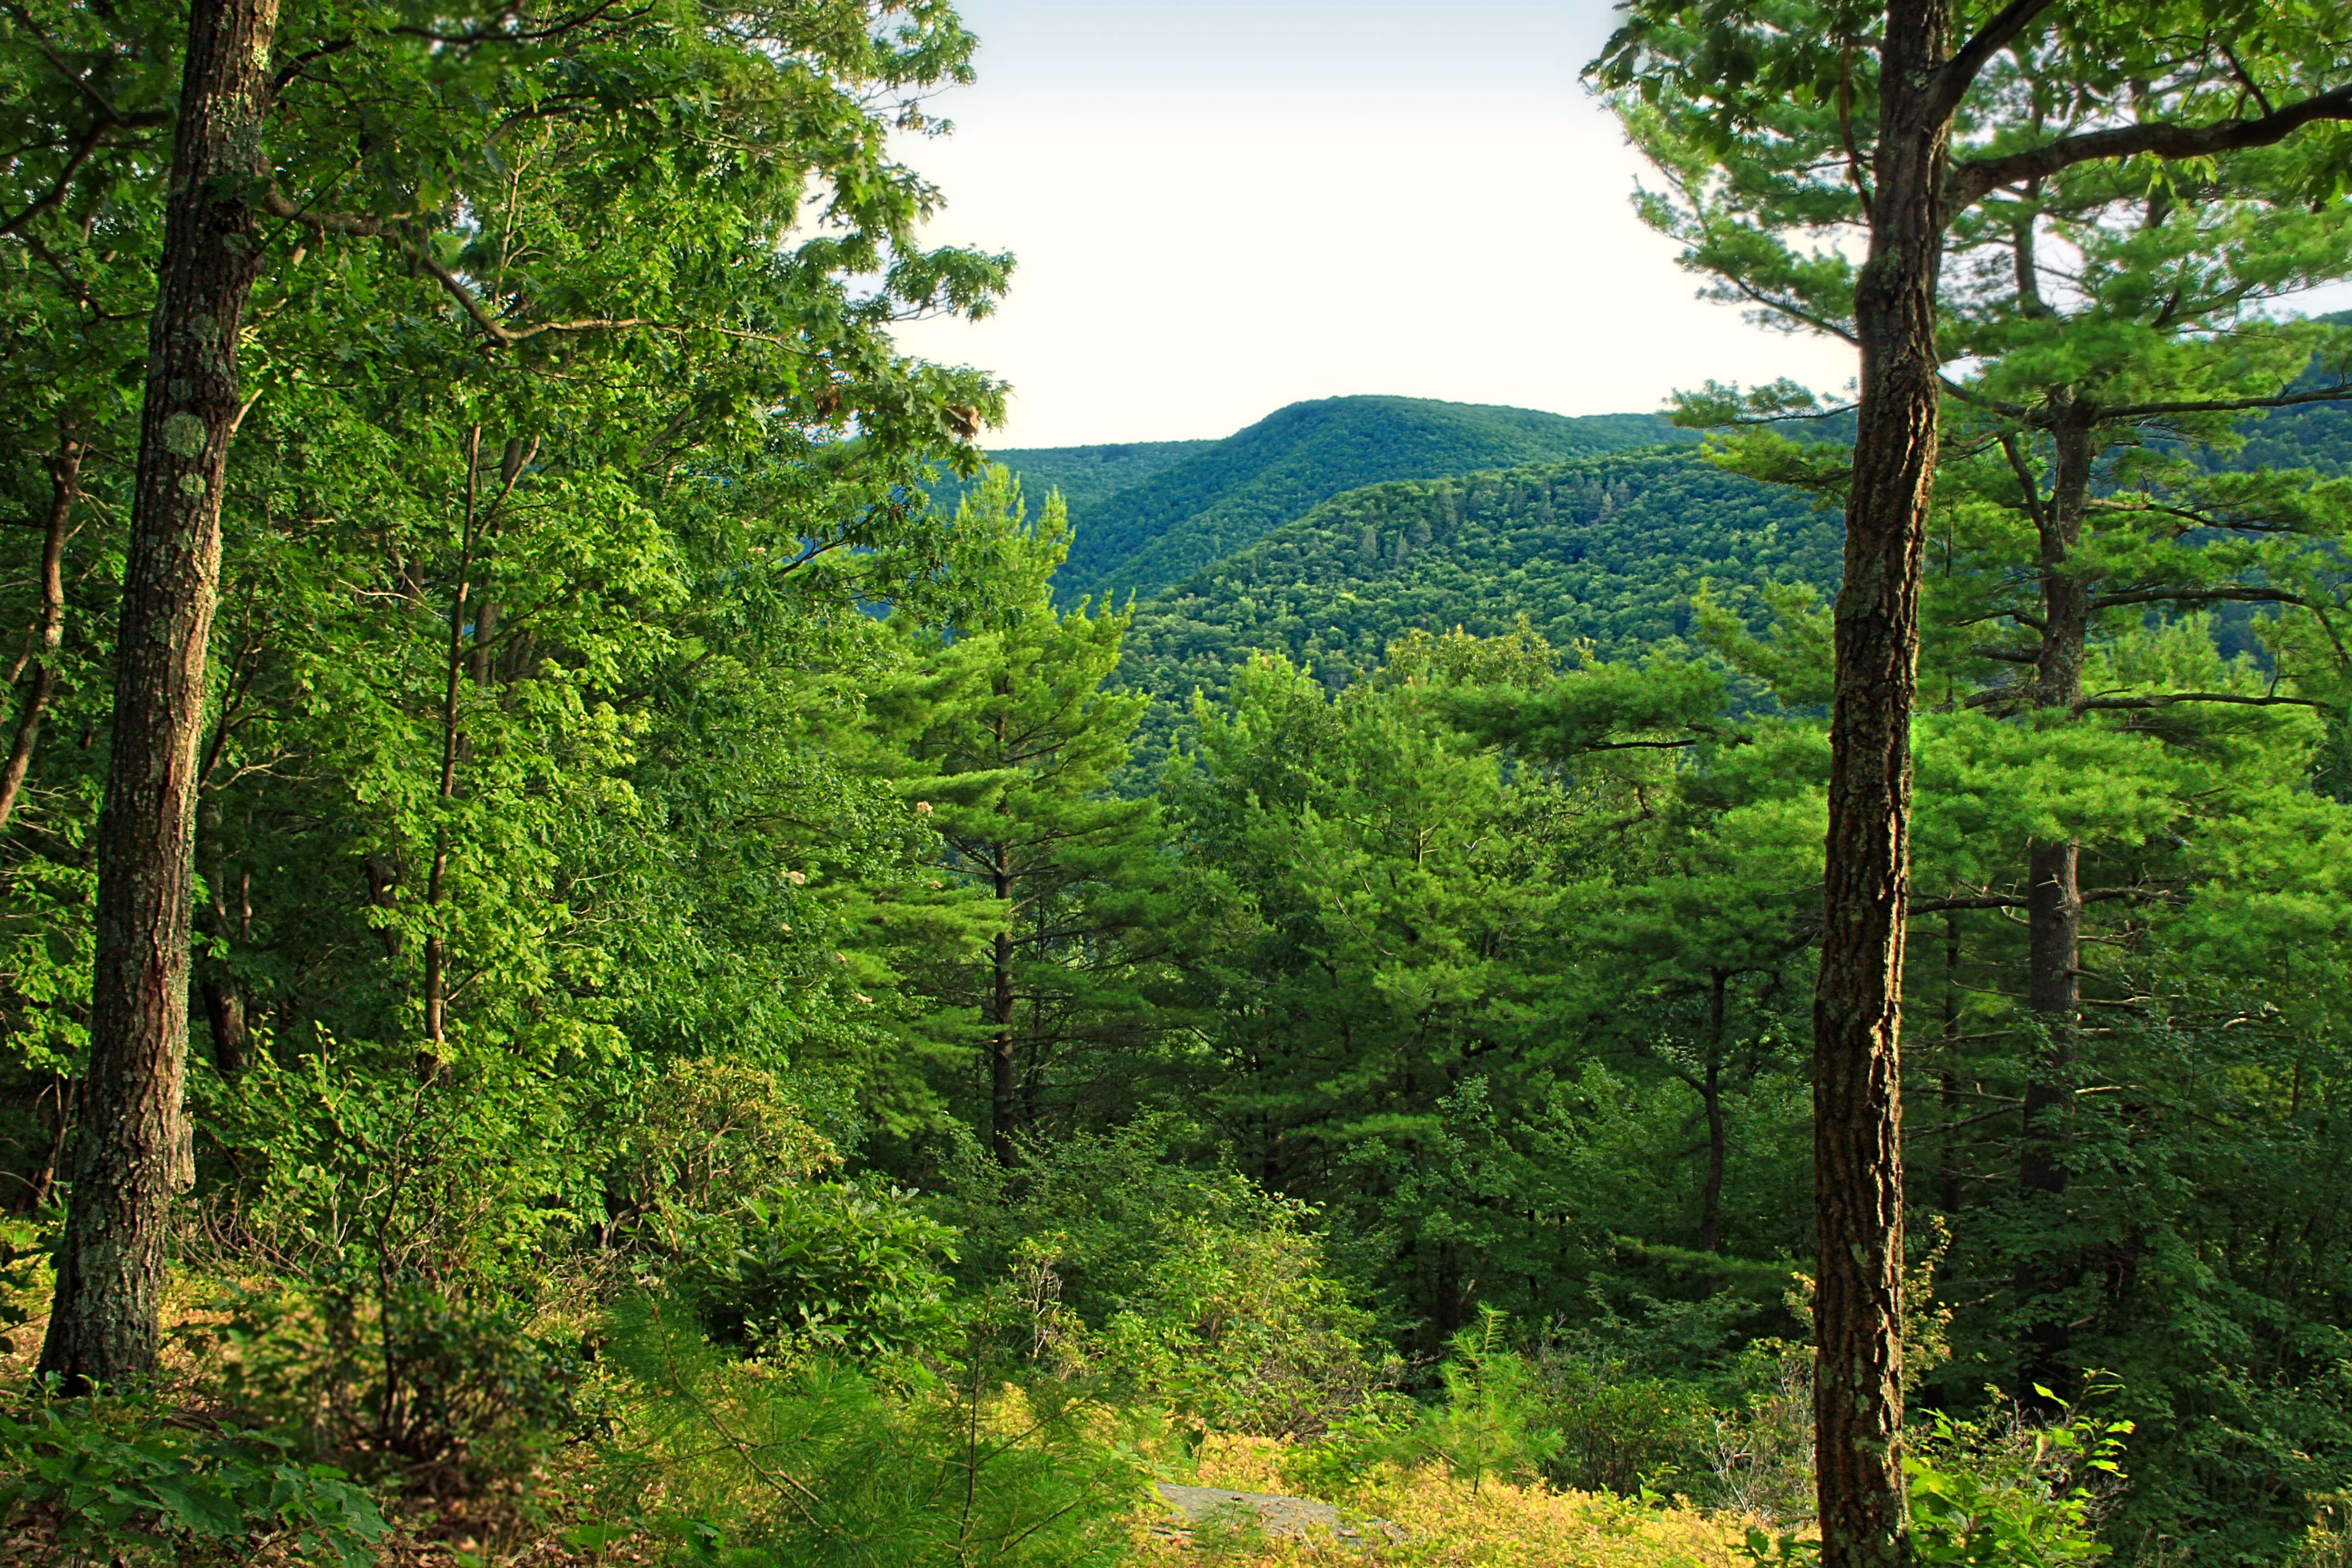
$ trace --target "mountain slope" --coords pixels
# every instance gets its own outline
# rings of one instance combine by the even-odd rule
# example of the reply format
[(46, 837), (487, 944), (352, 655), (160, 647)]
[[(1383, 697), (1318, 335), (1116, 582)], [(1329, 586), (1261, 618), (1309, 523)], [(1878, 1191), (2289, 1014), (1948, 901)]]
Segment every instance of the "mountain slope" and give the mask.
[(1798, 578), (1831, 591), (1839, 571), (1842, 521), (1790, 490), (1767, 487), (1710, 467), (1688, 450), (1652, 449), (1450, 479), (1391, 482), (1342, 494), (1136, 607), (1118, 679), (1155, 697), (1137, 750), (1147, 764), (1164, 753), (1194, 689), (1220, 697), (1236, 668), (1256, 651), (1280, 652), (1336, 686), (1377, 662), (1387, 642), (1414, 626), (1490, 634), (1507, 630), (1521, 613), (1558, 647), (1587, 644), (1597, 658), (1616, 658), (1674, 646), (1687, 629), (1689, 597), (1705, 583), (1715, 599), (1761, 626), (1764, 584)]
[[(1040, 504), (1048, 491), (1058, 490), (1073, 509), (1144, 483), (1176, 464), (1220, 443), (1211, 439), (1175, 441), (1120, 443), (1063, 447), (1012, 448), (986, 452), (988, 462), (1008, 467), (1022, 479), (1024, 490), (1033, 505)], [(945, 475), (930, 490), (934, 506), (951, 514), (969, 485)]]
[[(1571, 417), (1536, 411), (1389, 396), (1352, 396), (1295, 404), (1223, 440), (1003, 450), (989, 455), (1018, 474), (1034, 504), (1056, 488), (1069, 505), (1075, 533), (1072, 555), (1058, 578), (1065, 595), (1155, 593), (1252, 542), (1331, 496), (1385, 480), (1440, 477), (1696, 437), (1652, 414)], [(949, 479), (933, 489), (934, 505), (951, 510), (965, 487)]]
[(1655, 415), (1605, 416), (1577, 419), (1537, 411), (1364, 395), (1297, 404), (1116, 495), (1072, 508), (1076, 541), (1061, 579), (1070, 593), (1150, 595), (1240, 549), (1332, 496), (1385, 480), (1433, 478), (1652, 444), (1680, 435)]

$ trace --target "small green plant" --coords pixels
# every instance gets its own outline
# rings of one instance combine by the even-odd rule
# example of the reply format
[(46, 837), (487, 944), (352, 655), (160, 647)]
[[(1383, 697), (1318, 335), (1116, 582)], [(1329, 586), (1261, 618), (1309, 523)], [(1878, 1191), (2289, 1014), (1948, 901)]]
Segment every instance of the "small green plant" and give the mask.
[(534, 1333), (504, 1307), (396, 1281), (375, 1290), (315, 1287), (235, 1293), (216, 1304), (222, 1316), (200, 1331), (215, 1341), (221, 1393), (230, 1407), (252, 1424), (289, 1434), (313, 1457), (337, 1459), (372, 1476), (397, 1472), (409, 1487), (437, 1494), (464, 1490), (491, 1475), (520, 1475), (554, 1444), (599, 1431), (604, 1416), (581, 1392), (589, 1369), (584, 1348), (570, 1336)]
[(603, 1518), (641, 1520), (692, 1562), (725, 1568), (1109, 1568), (1129, 1560), (1120, 1520), (1142, 1487), (1131, 1448), (1118, 1440), (1117, 1414), (1047, 1380), (1023, 1389), (1008, 1384), (986, 1321), (970, 1324), (970, 1360), (888, 1388), (853, 1365), (812, 1356), (780, 1364), (724, 1355), (694, 1332), (670, 1301), (637, 1296), (616, 1306), (609, 1357), (631, 1385), (630, 1416), (606, 1452), (600, 1500)]
[(0, 1532), (47, 1540), (55, 1563), (205, 1564), (241, 1563), (261, 1545), (284, 1545), (303, 1561), (364, 1568), (388, 1527), (372, 1498), (340, 1469), (298, 1461), (283, 1436), (250, 1431), (215, 1435), (188, 1431), (138, 1400), (99, 1399), (40, 1404), (0, 1417)]
[[(1941, 1411), (1931, 1413), (1932, 1431), (1905, 1460), (1916, 1560), (1927, 1564), (2000, 1564), (2024, 1568), (2053, 1568), (2107, 1556), (2111, 1549), (2093, 1532), (2100, 1482), (2121, 1480), (2120, 1453), (2133, 1423), (2103, 1419), (2069, 1406), (2061, 1419), (2041, 1426), (2015, 1422), (1957, 1423)], [(2055, 1396), (2038, 1384), (2035, 1391), (2047, 1400)]]
[[(1929, 1413), (1930, 1426), (1904, 1460), (1913, 1556), (1920, 1563), (1964, 1568), (2063, 1568), (2105, 1558), (2113, 1550), (2094, 1532), (2103, 1486), (2122, 1480), (2120, 1455), (2133, 1423), (2097, 1417), (2071, 1405), (2053, 1422), (2034, 1425), (2009, 1414), (1980, 1421), (1956, 1421), (1941, 1411)], [(1759, 1568), (1819, 1568), (1820, 1542), (1752, 1528), (1746, 1533), (1745, 1552)], [(2048, 1389), (2036, 1385), (2044, 1399), (2055, 1399)], [(2095, 1386), (2095, 1393), (2113, 1392), (2108, 1384)]]
[(1029, 1147), (1027, 1163), (1008, 1177), (977, 1149), (961, 1173), (959, 1217), (970, 1216), (970, 1287), (1022, 1279), (1024, 1294), (1050, 1294), (1055, 1318), (1055, 1350), (1089, 1357), (1096, 1371), (1137, 1404), (1160, 1404), (1208, 1428), (1309, 1438), (1396, 1377), (1394, 1363), (1367, 1353), (1374, 1321), (1329, 1272), (1315, 1210), (1273, 1194), (1234, 1169), (1193, 1169), (1169, 1157), (1189, 1134), (1178, 1120), (1150, 1115), (1118, 1131)]
[(671, 1277), (714, 1342), (744, 1353), (772, 1359), (818, 1355), (866, 1363), (940, 1348), (952, 1327), (948, 1279), (940, 1266), (954, 1261), (955, 1231), (921, 1213), (909, 1192), (868, 1179), (846, 1182), (786, 1182), (693, 1227), (687, 1239), (687, 1258)]
[(37, 1218), (14, 1215), (0, 1217), (0, 1334), (11, 1336), (31, 1320), (48, 1283), (47, 1265), (58, 1213), (52, 1208)]
[(1559, 1453), (1563, 1441), (1529, 1362), (1508, 1345), (1505, 1336), (1506, 1314), (1483, 1308), (1478, 1324), (1456, 1331), (1450, 1342), (1453, 1352), (1440, 1371), (1447, 1398), (1404, 1443), (1402, 1458), (1441, 1458), (1455, 1474), (1469, 1476), (1475, 1491), (1487, 1473), (1513, 1482), (1535, 1477)]
[(1425, 1412), (1408, 1397), (1391, 1390), (1369, 1392), (1354, 1407), (1329, 1421), (1320, 1436), (1286, 1450), (1283, 1468), (1286, 1483), (1311, 1496), (1325, 1497), (1349, 1490), (1360, 1484), (1382, 1463), (1397, 1458), (1408, 1439), (1425, 1418)]

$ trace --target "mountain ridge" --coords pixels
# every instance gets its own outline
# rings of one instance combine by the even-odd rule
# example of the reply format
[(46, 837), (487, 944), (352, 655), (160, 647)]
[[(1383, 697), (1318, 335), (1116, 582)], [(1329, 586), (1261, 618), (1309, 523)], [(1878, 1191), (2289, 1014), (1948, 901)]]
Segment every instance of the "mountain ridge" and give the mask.
[[(1147, 596), (1243, 548), (1335, 495), (1392, 480), (1439, 478), (1697, 438), (1654, 413), (1570, 416), (1543, 411), (1382, 395), (1362, 395), (1294, 402), (1221, 440), (1005, 449), (989, 456), (1020, 476), (1034, 506), (1050, 489), (1061, 489), (1074, 527), (1073, 550), (1056, 581), (1065, 598)], [(934, 505), (951, 508), (965, 487), (950, 482), (933, 489)]]
[(1182, 705), (1194, 689), (1221, 698), (1234, 669), (1255, 653), (1280, 653), (1335, 688), (1378, 663), (1388, 642), (1412, 629), (1507, 632), (1521, 615), (1557, 647), (1606, 659), (1686, 645), (1692, 595), (1703, 585), (1711, 598), (1760, 632), (1769, 616), (1766, 586), (1796, 580), (1833, 592), (1842, 553), (1842, 519), (1797, 492), (1752, 480), (1708, 464), (1693, 449), (1663, 445), (1442, 479), (1391, 481), (1341, 493), (1152, 597), (1137, 600), (1115, 681), (1152, 697), (1139, 739), (1139, 762), (1152, 765), (1183, 730)]

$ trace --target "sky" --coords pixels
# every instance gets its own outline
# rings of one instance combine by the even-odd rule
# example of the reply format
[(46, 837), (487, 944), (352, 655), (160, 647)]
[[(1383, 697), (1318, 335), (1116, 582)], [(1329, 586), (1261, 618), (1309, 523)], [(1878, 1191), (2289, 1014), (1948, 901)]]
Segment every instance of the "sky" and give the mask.
[(1013, 385), (1009, 424), (983, 439), (994, 448), (1223, 437), (1297, 399), (1379, 392), (1580, 414), (1658, 410), (1675, 388), (1790, 376), (1829, 394), (1854, 374), (1850, 349), (1748, 325), (1737, 307), (1696, 299), (1700, 279), (1675, 266), (1675, 247), (1639, 224), (1629, 202), (1644, 165), (1577, 79), (1611, 29), (1608, 0), (964, 0), (958, 9), (981, 40), (977, 82), (933, 100), (956, 132), (902, 150), (949, 202), (926, 238), (1015, 253), (1018, 265), (1007, 300), (989, 321), (909, 323), (898, 339), (908, 353), (986, 369)]

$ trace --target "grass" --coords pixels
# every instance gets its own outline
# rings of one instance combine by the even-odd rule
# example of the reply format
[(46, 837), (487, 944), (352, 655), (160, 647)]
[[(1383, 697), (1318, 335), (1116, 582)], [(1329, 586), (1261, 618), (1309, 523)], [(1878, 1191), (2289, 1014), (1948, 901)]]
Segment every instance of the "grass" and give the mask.
[[(1711, 1519), (1679, 1504), (1646, 1504), (1618, 1497), (1461, 1478), (1436, 1465), (1409, 1470), (1383, 1464), (1345, 1495), (1325, 1498), (1349, 1514), (1390, 1521), (1403, 1533), (1400, 1542), (1357, 1546), (1324, 1539), (1268, 1541), (1249, 1532), (1196, 1531), (1192, 1539), (1172, 1539), (1151, 1529), (1162, 1520), (1149, 1513), (1134, 1521), (1132, 1562), (1165, 1568), (1286, 1568), (1290, 1565), (1380, 1563), (1402, 1568), (1733, 1568), (1746, 1521)], [(1285, 1472), (1295, 1446), (1278, 1440), (1213, 1436), (1202, 1445), (1192, 1482), (1251, 1492), (1290, 1493)]]

